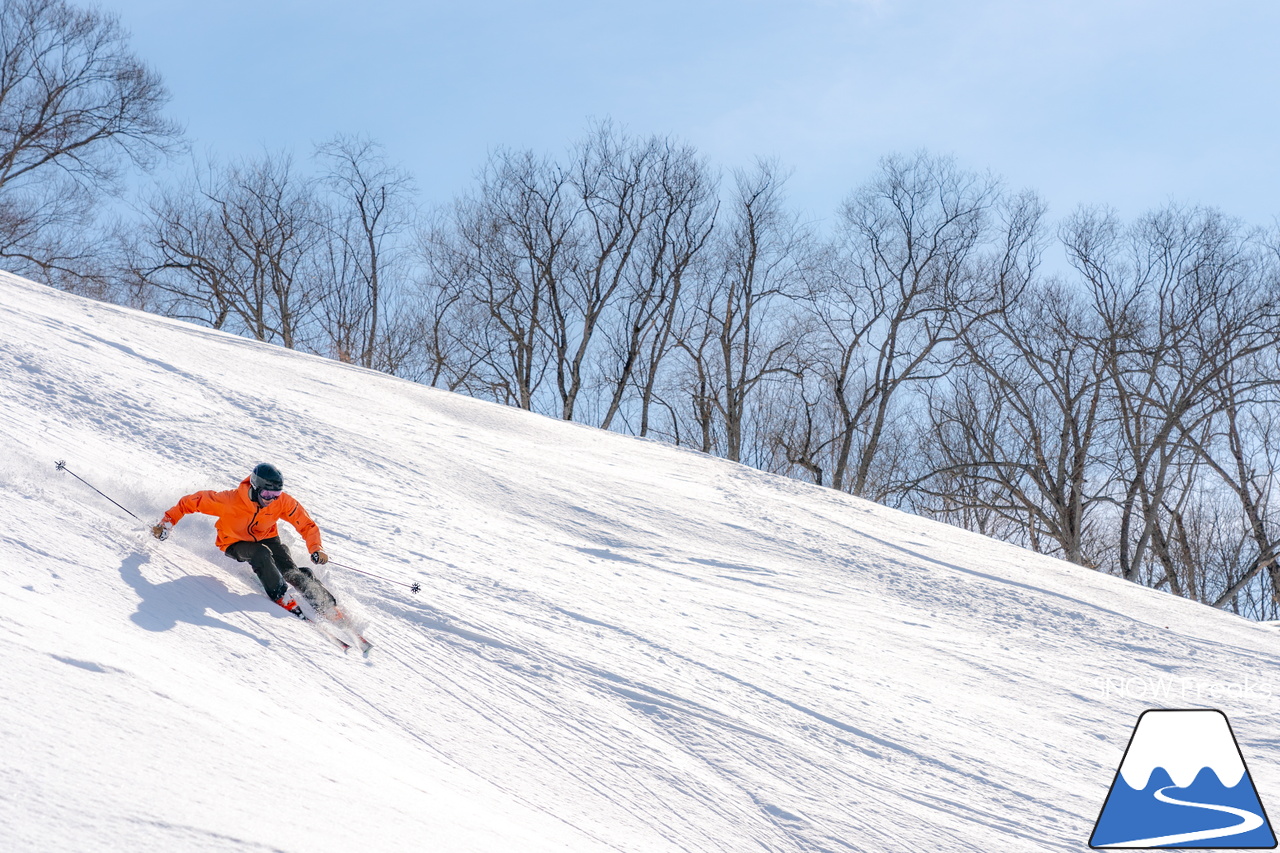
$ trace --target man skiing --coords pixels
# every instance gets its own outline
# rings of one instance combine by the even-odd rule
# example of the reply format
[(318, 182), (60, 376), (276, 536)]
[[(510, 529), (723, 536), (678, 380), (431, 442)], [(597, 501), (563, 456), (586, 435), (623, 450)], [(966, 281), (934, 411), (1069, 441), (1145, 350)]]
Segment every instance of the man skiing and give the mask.
[(233, 559), (250, 564), (270, 599), (299, 618), (306, 618), (294, 597), (288, 594), (286, 582), (300, 591), (320, 614), (335, 620), (344, 619), (333, 596), (314, 575), (310, 568), (297, 566), (278, 535), (277, 521), (286, 521), (304, 538), (313, 563), (326, 564), (329, 559), (322, 548), (319, 528), (299, 502), (283, 490), (283, 476), (276, 466), (260, 462), (236, 489), (218, 492), (205, 490), (182, 497), (150, 531), (157, 539), (164, 540), (175, 525), (190, 512), (216, 516), (216, 545)]

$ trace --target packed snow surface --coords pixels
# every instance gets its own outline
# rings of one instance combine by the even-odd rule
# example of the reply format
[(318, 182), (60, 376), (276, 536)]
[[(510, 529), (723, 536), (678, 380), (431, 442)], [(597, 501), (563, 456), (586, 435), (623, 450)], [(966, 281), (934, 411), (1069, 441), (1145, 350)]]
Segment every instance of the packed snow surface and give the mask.
[[(210, 330), (77, 298), (10, 276), (0, 277), (0, 700), (0, 851), (307, 851), (1083, 851), (1139, 713), (1150, 707), (1218, 707), (1228, 714), (1264, 803), (1280, 810), (1277, 630), (841, 494), (673, 447), (552, 420)], [(368, 660), (341, 652), (266, 600), (252, 572), (214, 549), (212, 519), (190, 516), (161, 544), (144, 532), (183, 493), (234, 487), (256, 461), (271, 461), (319, 523), (331, 558), (402, 584), (331, 567), (318, 570), (377, 646)], [(136, 521), (53, 464), (58, 461), (140, 517)], [(303, 544), (283, 528), (299, 561)]]

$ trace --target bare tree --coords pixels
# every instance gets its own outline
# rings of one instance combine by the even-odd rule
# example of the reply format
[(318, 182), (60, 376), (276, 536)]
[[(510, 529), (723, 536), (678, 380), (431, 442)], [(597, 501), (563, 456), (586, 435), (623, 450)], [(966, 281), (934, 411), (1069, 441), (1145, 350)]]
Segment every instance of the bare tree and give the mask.
[(440, 249), (451, 242), (439, 225), (433, 225), (423, 232), (415, 252), (421, 261), (421, 269), (408, 301), (414, 345), (408, 364), (398, 375), (433, 386), (481, 397), (491, 397), (485, 378), (485, 365), (491, 361), (492, 353), (482, 343), (489, 313), (459, 283), (462, 277), (446, 264), (456, 256)]
[(296, 175), (288, 156), (270, 156), (224, 169), (212, 166), (198, 174), (189, 186), (160, 193), (146, 208), (143, 236), (131, 243), (127, 255), (128, 273), (135, 284), (163, 313), (206, 323), (291, 348), (312, 348), (313, 311), (320, 291), (314, 276), (314, 252), (324, 236), (312, 182)]
[(686, 390), (700, 431), (702, 450), (711, 453), (714, 434), (722, 437), (724, 457), (736, 461), (742, 460), (752, 398), (764, 382), (787, 372), (796, 341), (786, 327), (792, 304), (803, 288), (803, 272), (812, 252), (809, 235), (784, 205), (784, 176), (777, 162), (761, 160), (752, 169), (735, 172), (734, 190), (707, 262), (697, 268), (700, 274), (680, 335), (680, 346), (691, 363)]
[(686, 280), (713, 233), (718, 205), (714, 195), (715, 185), (692, 148), (676, 146), (668, 140), (658, 140), (658, 160), (648, 177), (655, 184), (646, 191), (655, 194), (655, 210), (641, 236), (641, 242), (627, 275), (627, 291), (616, 307), (616, 321), (605, 330), (610, 342), (604, 379), (613, 390), (601, 426), (609, 430), (630, 391), (638, 398), (639, 408), (635, 430), (639, 436), (648, 435), (660, 372), (667, 357), (677, 345), (676, 325), (679, 309), (684, 300)]
[(320, 313), (335, 355), (341, 360), (386, 370), (394, 359), (390, 350), (386, 317), (400, 283), (404, 258), (399, 239), (408, 233), (415, 220), (411, 201), (412, 181), (406, 172), (389, 164), (379, 146), (367, 138), (339, 137), (317, 148), (317, 156), (328, 166), (322, 180), (332, 195), (332, 207), (327, 217), (328, 233), (321, 262), (330, 287)]
[(842, 211), (842, 240), (831, 254), (826, 276), (808, 296), (812, 314), (822, 328), (824, 353), (817, 360), (823, 370), (835, 428), (821, 449), (830, 457), (831, 486), (876, 499), (886, 498), (891, 477), (878, 467), (903, 390), (936, 379), (948, 370), (949, 348), (978, 317), (1001, 310), (1015, 292), (1015, 283), (1001, 279), (1000, 270), (1015, 271), (1040, 215), (1038, 201), (1026, 196), (1012, 206), (1002, 261), (984, 266), (979, 251), (990, 237), (993, 212), (1000, 194), (995, 180), (962, 171), (951, 160), (921, 154), (911, 158), (891, 157), (882, 161), (880, 176), (853, 195)]
[(1006, 311), (988, 315), (970, 327), (963, 339), (964, 360), (948, 385), (930, 395), (932, 468), (918, 487), (917, 506), (924, 510), (965, 520), (977, 519), (988, 534), (1000, 529), (1002, 538), (1019, 540), (1038, 551), (1057, 554), (1076, 564), (1097, 566), (1097, 556), (1087, 553), (1092, 531), (1091, 518), (1106, 500), (1102, 462), (1105, 365), (1096, 317), (1078, 290), (1062, 281), (1031, 285)]
[[(1238, 368), (1277, 346), (1275, 282), (1260, 281), (1251, 236), (1216, 211), (1170, 207), (1139, 220), (1131, 229), (1122, 229), (1114, 216), (1096, 211), (1080, 211), (1063, 232), (1073, 263), (1090, 286), (1096, 310), (1105, 326), (1108, 387), (1118, 440), (1117, 501), (1120, 511), (1118, 571), (1126, 578), (1139, 581), (1147, 570), (1151, 585), (1169, 585), (1178, 595), (1187, 593), (1186, 559), (1185, 510), (1198, 484), (1196, 467), (1205, 463), (1206, 455), (1195, 451), (1209, 441), (1215, 420), (1230, 407), (1231, 394), (1214, 393)], [(1251, 382), (1238, 388), (1247, 397), (1257, 386)]]
[(1280, 404), (1280, 353), (1269, 351), (1234, 363), (1214, 382), (1209, 392), (1218, 413), (1203, 434), (1185, 437), (1200, 461), (1226, 491), (1222, 502), (1212, 507), (1215, 516), (1224, 515), (1233, 521), (1213, 523), (1213, 536), (1192, 537), (1185, 532), (1186, 518), (1176, 515), (1178, 540), (1189, 571), (1191, 596), (1221, 608), (1238, 605), (1238, 597), (1262, 575), (1271, 594), (1251, 605), (1261, 619), (1276, 613), (1280, 597), (1280, 532), (1271, 499), (1276, 471), (1280, 469), (1280, 439), (1276, 411)]
[(625, 291), (647, 232), (662, 200), (657, 174), (663, 158), (663, 143), (656, 138), (638, 144), (605, 122), (594, 129), (576, 149), (572, 167), (564, 172), (572, 193), (574, 235), (572, 261), (566, 266), (565, 275), (548, 279), (546, 331), (550, 338), (557, 386), (561, 403), (561, 418), (572, 421), (585, 382), (584, 369), (608, 312)]
[(767, 467), (775, 473), (809, 479), (818, 486), (827, 485), (829, 450), (835, 428), (824, 376), (826, 372), (821, 362), (821, 349), (808, 345), (809, 339), (820, 336), (820, 330), (804, 326), (802, 320), (798, 319), (792, 337), (799, 342), (788, 362), (788, 375), (783, 377), (777, 392), (767, 397), (762, 450), (767, 450), (773, 456)]
[(573, 261), (575, 209), (565, 173), (553, 163), (530, 152), (499, 151), (492, 155), (481, 176), (478, 194), (457, 199), (449, 212), (423, 233), (422, 254), (426, 261), (428, 280), (424, 286), (441, 291), (434, 301), (460, 320), (451, 331), (452, 343), (466, 351), (468, 386), (483, 397), (532, 410), (551, 363), (546, 317), (549, 289), (559, 286)]
[(527, 152), (498, 151), (489, 158), (478, 195), (457, 200), (452, 210), (424, 233), (423, 250), (437, 320), (431, 323), (434, 352), (470, 365), (463, 370), (441, 369), (437, 376), (452, 375), (498, 400), (572, 420), (589, 420), (613, 427), (629, 393), (639, 384), (641, 431), (645, 431), (659, 366), (672, 347), (670, 327), (689, 263), (705, 242), (714, 208), (705, 171), (692, 150), (661, 138), (633, 139), (605, 122), (572, 149), (567, 165)]
[(158, 76), (134, 56), (116, 16), (94, 9), (79, 9), (61, 0), (5, 0), (0, 6), (0, 254), (10, 269), (40, 271), (55, 281), (72, 282), (84, 273), (89, 254), (83, 236), (96, 200), (103, 194), (117, 191), (126, 166), (147, 167), (177, 145), (181, 129), (161, 115), (168, 96)]

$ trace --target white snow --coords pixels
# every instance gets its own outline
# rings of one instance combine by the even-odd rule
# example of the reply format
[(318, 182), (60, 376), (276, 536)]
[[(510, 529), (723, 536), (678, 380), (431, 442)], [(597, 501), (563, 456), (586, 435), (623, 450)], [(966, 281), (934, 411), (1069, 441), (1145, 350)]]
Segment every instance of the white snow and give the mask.
[(1203, 768), (1211, 768), (1223, 785), (1234, 788), (1246, 772), (1225, 715), (1212, 710), (1186, 711), (1149, 711), (1141, 717), (1119, 770), (1126, 783), (1135, 790), (1144, 790), (1153, 771), (1162, 766), (1169, 774), (1175, 786), (1182, 788), (1189, 787)]
[[(0, 851), (193, 851), (1013, 851), (1084, 850), (1137, 716), (1148, 707), (1220, 707), (1230, 718), (1264, 803), (1280, 801), (1280, 739), (1275, 728), (1278, 633), (1272, 628), (840, 494), (679, 449), (539, 417), (197, 327), (77, 298), (9, 276), (0, 277)], [(273, 461), (321, 527), (334, 560), (423, 586), (422, 593), (336, 568), (320, 571), (377, 646), (369, 661), (342, 654), (267, 601), (251, 572), (214, 549), (211, 519), (190, 516), (161, 544), (144, 530), (183, 493), (233, 486), (260, 460)], [(137, 522), (53, 465), (57, 459), (141, 517)]]

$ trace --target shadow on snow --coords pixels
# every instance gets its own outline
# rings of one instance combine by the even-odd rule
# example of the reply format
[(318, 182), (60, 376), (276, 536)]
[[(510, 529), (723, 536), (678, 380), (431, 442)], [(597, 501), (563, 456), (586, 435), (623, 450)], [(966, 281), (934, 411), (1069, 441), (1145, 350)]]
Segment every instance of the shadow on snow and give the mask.
[(129, 619), (145, 630), (157, 632), (170, 630), (181, 622), (203, 627), (220, 629), (244, 636), (268, 647), (269, 641), (213, 616), (208, 611), (223, 614), (250, 611), (269, 613), (269, 602), (261, 595), (232, 593), (220, 579), (204, 575), (189, 575), (155, 584), (145, 578), (140, 568), (151, 559), (148, 554), (135, 554), (125, 558), (120, 567), (120, 576), (140, 595), (137, 610)]

